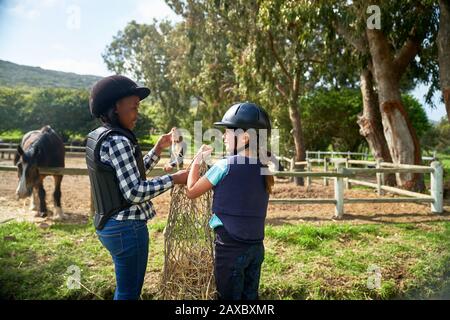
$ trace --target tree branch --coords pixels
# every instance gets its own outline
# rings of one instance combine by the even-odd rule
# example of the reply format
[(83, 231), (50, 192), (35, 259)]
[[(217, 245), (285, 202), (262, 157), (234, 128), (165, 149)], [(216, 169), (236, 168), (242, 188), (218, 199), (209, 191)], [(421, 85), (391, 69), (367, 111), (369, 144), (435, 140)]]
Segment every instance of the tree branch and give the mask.
[(271, 32), (269, 31), (268, 30), (269, 41), (271, 50), (276, 60), (280, 66), (283, 72), (286, 76), (291, 84), (293, 80), (291, 76), (287, 70), (283, 62), (279, 56), (275, 48), (273, 36)]
[(424, 38), (416, 36), (416, 27), (413, 27), (410, 33), (410, 37), (406, 41), (400, 50), (396, 54), (394, 60), (394, 64), (398, 71), (400, 75), (404, 73), (407, 67), (414, 58), (419, 51), (421, 47), (421, 43)]
[(369, 47), (367, 37), (365, 33), (360, 37), (359, 38), (355, 37), (355, 33), (353, 32), (346, 26), (339, 21), (334, 20), (336, 21), (333, 21), (333, 26), (334, 26), (337, 33), (341, 36), (358, 51), (363, 54), (365, 54), (369, 53)]
[(275, 86), (276, 88), (285, 99), (288, 100), (288, 98), (287, 94), (284, 89), (280, 84), (276, 84)]
[(198, 100), (206, 105), (207, 105), (207, 103), (201, 96), (197, 95), (196, 94), (195, 98), (198, 99)]

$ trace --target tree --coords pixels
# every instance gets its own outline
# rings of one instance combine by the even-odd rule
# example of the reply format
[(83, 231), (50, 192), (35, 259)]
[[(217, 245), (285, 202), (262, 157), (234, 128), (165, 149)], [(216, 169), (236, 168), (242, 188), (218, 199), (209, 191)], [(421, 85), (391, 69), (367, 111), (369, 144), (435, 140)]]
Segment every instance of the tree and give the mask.
[(0, 132), (2, 132), (22, 128), (24, 124), (22, 118), (24, 112), (25, 102), (25, 96), (30, 92), (25, 89), (12, 88), (0, 87)]
[(334, 89), (318, 88), (301, 99), (302, 111), (301, 117), (304, 122), (305, 143), (307, 150), (327, 150), (330, 145), (335, 150), (356, 152), (364, 141), (363, 137), (358, 134), (358, 126), (356, 122), (357, 117), (362, 109), (362, 104), (361, 97), (357, 89)]
[(436, 146), (436, 150), (446, 154), (450, 154), (450, 124), (448, 120), (443, 117), (441, 121), (439, 123), (437, 127), (439, 133), (438, 137), (438, 142)]
[[(357, 122), (360, 128), (360, 133), (366, 140), (375, 159), (379, 161), (392, 162), (392, 160), (384, 133), (379, 108), (379, 104), (378, 93), (375, 88), (373, 73), (373, 65), (371, 60), (367, 38), (365, 32), (357, 35), (342, 22), (341, 17), (334, 15), (334, 9), (330, 20), (337, 33), (344, 39), (358, 58), (349, 64), (359, 64), (360, 74), (360, 88), (363, 100), (363, 111), (359, 116)], [(391, 174), (386, 176), (386, 184), (391, 185), (395, 185), (395, 176)], [(328, 16), (330, 14), (328, 9)]]
[[(226, 28), (229, 42), (228, 49), (231, 55), (235, 73), (239, 83), (237, 90), (242, 96), (254, 98), (256, 102), (263, 101), (266, 108), (270, 109), (271, 113), (283, 116), (287, 113), (289, 117), (295, 152), (294, 156), (296, 161), (305, 160), (306, 151), (301, 118), (300, 97), (313, 87), (318, 78), (321, 60), (320, 55), (325, 50), (320, 35), (321, 30), (317, 23), (318, 13), (317, 6), (308, 1), (280, 1), (258, 0), (260, 1), (209, 1), (211, 11)], [(302, 179), (296, 179), (298, 184), (303, 184)]]
[(448, 119), (450, 122), (450, 4), (448, 0), (439, 0), (440, 12), (438, 40), (439, 72), (440, 70), (440, 82)]
[[(358, 117), (357, 122), (360, 128), (359, 132), (366, 140), (372, 154), (377, 161), (392, 162), (392, 160), (383, 130), (379, 108), (378, 92), (376, 91), (373, 75), (373, 66), (369, 51), (367, 36), (365, 32), (355, 32), (354, 27), (354, 23), (347, 21), (350, 15), (347, 15), (345, 6), (341, 3), (337, 3), (331, 4), (325, 1), (322, 5), (321, 12), (329, 31), (328, 39), (330, 44), (338, 45), (340, 37), (344, 40), (340, 51), (351, 52), (353, 56), (351, 60), (342, 61), (341, 55), (334, 64), (358, 70), (359, 74), (359, 81), (363, 104), (363, 109), (361, 113)], [(396, 184), (395, 174), (386, 175), (385, 184), (393, 186)]]
[(103, 57), (109, 69), (117, 73), (129, 74), (139, 81), (144, 81), (151, 91), (150, 100), (155, 100), (159, 102), (159, 111), (164, 118), (165, 126), (164, 130), (168, 130), (174, 126), (178, 126), (184, 117), (189, 114), (190, 101), (190, 97), (183, 94), (183, 92), (177, 89), (176, 84), (169, 78), (170, 70), (171, 56), (177, 48), (171, 39), (171, 35), (174, 29), (170, 22), (166, 21), (159, 22), (155, 21), (151, 24), (139, 24), (132, 20), (125, 28), (124, 31), (120, 31), (114, 38), (111, 44), (107, 47)]
[(24, 115), (25, 124), (22, 128), (26, 131), (38, 129), (45, 125), (50, 125), (67, 141), (73, 134), (84, 136), (91, 130), (97, 126), (97, 121), (90, 116), (89, 109), (89, 92), (84, 90), (53, 88), (47, 89), (35, 89), (27, 96), (26, 111)]
[[(349, 5), (343, 1), (336, 7), (339, 13), (344, 17), (344, 21), (353, 21), (351, 29), (363, 42), (367, 41), (368, 51), (370, 55), (368, 66), (373, 75), (377, 89), (379, 106), (384, 132), (390, 155), (394, 163), (421, 164), (421, 159), (420, 145), (416, 131), (412, 125), (401, 98), (401, 89), (404, 79), (423, 78), (429, 59), (419, 60), (415, 59), (416, 55), (425, 50), (433, 41), (436, 20), (434, 3), (427, 1), (410, 1), (386, 2), (361, 0), (355, 1)], [(382, 22), (381, 29), (367, 27), (367, 7), (375, 3), (381, 11)], [(398, 184), (413, 189), (423, 190), (424, 186), (422, 176), (417, 174), (413, 175), (399, 175)]]
[(186, 17), (186, 33), (190, 43), (191, 43), (190, 52), (191, 59), (188, 64), (198, 66), (196, 71), (192, 73), (192, 87), (200, 103), (197, 112), (197, 116), (201, 116), (207, 124), (211, 124), (221, 118), (226, 109), (232, 104), (240, 100), (240, 96), (236, 89), (238, 85), (232, 61), (232, 57), (229, 51), (231, 45), (229, 34), (224, 23), (218, 16), (215, 5), (212, 1), (189, 1), (189, 5), (185, 7), (185, 11), (183, 13)]

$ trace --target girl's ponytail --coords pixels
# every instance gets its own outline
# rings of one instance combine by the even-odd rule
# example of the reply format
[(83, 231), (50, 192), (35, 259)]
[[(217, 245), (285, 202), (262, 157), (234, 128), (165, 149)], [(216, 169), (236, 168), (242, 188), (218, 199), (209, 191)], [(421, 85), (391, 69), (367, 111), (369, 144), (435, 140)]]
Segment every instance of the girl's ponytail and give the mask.
[[(268, 194), (271, 194), (274, 184), (275, 184), (274, 177), (272, 174), (268, 174), (266, 175), (265, 176), (265, 187)], [(268, 155), (268, 151), (264, 150), (261, 150), (259, 144), (259, 135), (257, 135), (257, 157), (258, 159), (261, 163), (263, 168), (268, 168), (268, 163), (262, 163), (260, 159), (260, 152), (262, 152), (266, 153), (264, 158), (266, 158)]]

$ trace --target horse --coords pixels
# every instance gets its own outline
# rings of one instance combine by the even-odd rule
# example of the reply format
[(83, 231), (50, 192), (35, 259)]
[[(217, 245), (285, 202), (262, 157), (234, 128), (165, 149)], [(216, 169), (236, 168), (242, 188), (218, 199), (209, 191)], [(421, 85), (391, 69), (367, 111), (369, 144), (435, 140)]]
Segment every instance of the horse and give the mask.
[[(34, 130), (26, 133), (23, 137), (20, 144), (17, 148), (14, 160), (14, 165), (17, 166), (19, 182), (16, 192), (17, 199), (22, 199), (33, 195), (30, 207), (30, 209), (37, 212), (35, 217), (45, 217), (52, 212), (47, 209), (45, 197), (46, 193), (43, 184), (43, 180), (48, 175), (39, 173), (39, 167), (65, 167), (65, 154), (64, 145), (61, 137), (48, 125), (38, 130)], [(53, 176), (55, 185), (53, 195), (55, 213), (54, 220), (60, 220), (66, 217), (61, 207), (61, 184), (63, 175), (55, 174)]]

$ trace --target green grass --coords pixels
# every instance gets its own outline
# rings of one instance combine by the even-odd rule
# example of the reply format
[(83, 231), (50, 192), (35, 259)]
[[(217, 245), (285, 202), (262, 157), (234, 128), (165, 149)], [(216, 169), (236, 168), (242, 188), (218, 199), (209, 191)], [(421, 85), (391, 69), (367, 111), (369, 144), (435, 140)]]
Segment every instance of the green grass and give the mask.
[[(266, 256), (262, 274), (261, 294), (267, 298), (280, 299), (397, 299), (450, 297), (450, 222), (440, 222), (417, 225), (409, 224), (375, 225), (328, 225), (319, 227), (308, 225), (267, 227)], [(381, 275), (381, 287), (376, 289), (367, 289), (368, 276), (373, 275), (369, 270), (370, 265), (379, 268)]]
[[(266, 226), (265, 255), (261, 278), (260, 293), (262, 298), (277, 299), (400, 299), (423, 298), (450, 298), (450, 222), (434, 222), (436, 223), (373, 225), (330, 224), (321, 226), (308, 224), (273, 226)], [(98, 241), (92, 224), (56, 224), (44, 230), (31, 223), (13, 221), (0, 225), (0, 299), (111, 299), (115, 288), (113, 266), (110, 256)], [(164, 244), (162, 232), (166, 221), (156, 219), (150, 223), (150, 254), (146, 280), (142, 295), (145, 300), (155, 298), (160, 273), (163, 267), (164, 258), (163, 253)], [(81, 289), (68, 289), (66, 283), (69, 275), (68, 269), (73, 264), (81, 269)], [(381, 273), (381, 287), (368, 290), (367, 282), (372, 273), (367, 269), (372, 266), (378, 268)]]

